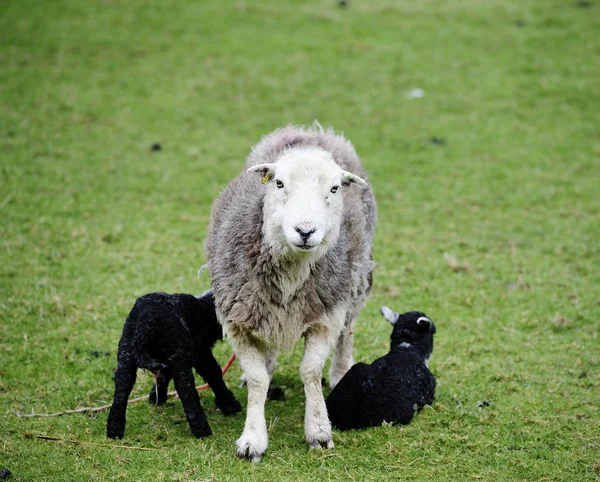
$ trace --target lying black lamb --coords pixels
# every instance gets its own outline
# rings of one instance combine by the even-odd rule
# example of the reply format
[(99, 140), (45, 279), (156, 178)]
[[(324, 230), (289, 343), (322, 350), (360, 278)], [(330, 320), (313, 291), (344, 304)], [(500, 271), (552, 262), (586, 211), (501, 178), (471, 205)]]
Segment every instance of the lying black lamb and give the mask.
[(383, 421), (395, 424), (408, 424), (416, 411), (433, 402), (436, 382), (434, 377), (427, 367), (427, 361), (433, 350), (433, 336), (436, 330), (432, 321), (421, 312), (410, 312), (400, 315), (384, 306), (380, 308), (383, 315), (393, 326), (390, 352), (369, 365), (364, 363), (357, 363), (350, 369), (325, 400), (332, 425), (339, 430), (357, 429), (381, 425)]
[(199, 297), (187, 294), (150, 293), (137, 299), (125, 323), (118, 350), (118, 364), (115, 374), (115, 393), (107, 424), (107, 436), (111, 438), (122, 438), (125, 430), (127, 401), (136, 380), (137, 368), (147, 369), (156, 374), (157, 383), (150, 393), (149, 401), (153, 404), (161, 404), (166, 401), (169, 381), (173, 378), (178, 395), (181, 400), (193, 435), (199, 438), (207, 436), (212, 433), (196, 390), (192, 367), (209, 384), (215, 395), (217, 407), (227, 416), (241, 411), (241, 405), (224, 383), (221, 369), (211, 351), (216, 341), (222, 339), (222, 328), (216, 318), (213, 293), (208, 291)]

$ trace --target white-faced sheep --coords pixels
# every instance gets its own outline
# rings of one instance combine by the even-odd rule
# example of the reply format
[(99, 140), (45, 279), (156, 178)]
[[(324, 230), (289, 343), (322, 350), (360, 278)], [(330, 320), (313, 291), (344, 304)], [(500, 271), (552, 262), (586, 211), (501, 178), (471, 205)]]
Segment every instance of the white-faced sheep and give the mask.
[(393, 325), (390, 353), (376, 360), (372, 364), (358, 363), (350, 369), (326, 399), (326, 403), (330, 419), (334, 427), (341, 430), (355, 429), (378, 426), (385, 422), (396, 424), (408, 424), (416, 411), (433, 402), (436, 384), (436, 380), (427, 367), (427, 361), (433, 351), (433, 336), (436, 330), (432, 321), (421, 312), (410, 312), (400, 315), (385, 307), (381, 307), (382, 314)]
[(155, 404), (166, 402), (168, 385), (172, 377), (183, 406), (192, 434), (198, 438), (211, 435), (211, 431), (194, 384), (193, 367), (210, 386), (214, 393), (217, 406), (226, 416), (241, 411), (241, 406), (223, 381), (221, 369), (211, 351), (216, 341), (222, 339), (222, 328), (216, 318), (213, 293), (209, 291), (199, 297), (183, 294), (150, 293), (137, 299), (125, 323), (118, 350), (118, 364), (115, 374), (115, 390), (114, 399), (107, 422), (107, 436), (111, 438), (122, 438), (125, 430), (127, 401), (135, 382), (137, 369), (142, 368), (155, 373), (157, 382), (150, 393), (149, 402)]
[(247, 160), (248, 170), (231, 182), (214, 204), (206, 244), (206, 250), (218, 317), (240, 361), (248, 387), (247, 416), (244, 431), (236, 443), (238, 456), (258, 462), (267, 448), (268, 438), (264, 412), (264, 403), (278, 352), (292, 347), (302, 336), (305, 340), (304, 356), (299, 369), (306, 397), (305, 420), (305, 438), (310, 447), (333, 447), (330, 422), (328, 418), (321, 386), (322, 370), (332, 348), (337, 349), (328, 376), (333, 387), (353, 364), (352, 351), (354, 323), (371, 289), (373, 263), (371, 256), (376, 217), (375, 201), (359, 159), (350, 142), (341, 136), (317, 126), (312, 129), (290, 126), (266, 135), (252, 150)]

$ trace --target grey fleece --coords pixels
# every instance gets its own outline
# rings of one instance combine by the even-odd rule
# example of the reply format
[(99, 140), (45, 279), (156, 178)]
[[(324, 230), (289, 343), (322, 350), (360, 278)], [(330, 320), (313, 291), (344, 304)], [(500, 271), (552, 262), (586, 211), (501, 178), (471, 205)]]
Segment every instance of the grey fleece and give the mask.
[[(305, 283), (300, 286), (292, 297), (285, 299), (280, 288), (283, 278), (293, 278), (302, 268), (298, 265), (306, 261), (296, 256), (274, 258), (269, 246), (263, 239), (263, 202), (266, 189), (257, 174), (244, 172), (226, 187), (213, 205), (210, 225), (205, 245), (215, 298), (218, 317), (227, 334), (275, 349), (290, 348), (306, 330), (341, 303), (349, 305), (347, 323), (361, 308), (371, 287), (373, 264), (371, 256), (376, 219), (376, 206), (371, 187), (348, 186), (343, 188), (344, 209), (340, 235), (336, 245), (324, 256), (310, 265), (310, 275)], [(247, 159), (247, 167), (268, 162), (276, 162), (284, 151), (296, 147), (319, 147), (331, 154), (338, 165), (366, 180), (367, 176), (351, 143), (343, 137), (317, 125), (311, 128), (288, 126), (268, 134), (253, 148)]]

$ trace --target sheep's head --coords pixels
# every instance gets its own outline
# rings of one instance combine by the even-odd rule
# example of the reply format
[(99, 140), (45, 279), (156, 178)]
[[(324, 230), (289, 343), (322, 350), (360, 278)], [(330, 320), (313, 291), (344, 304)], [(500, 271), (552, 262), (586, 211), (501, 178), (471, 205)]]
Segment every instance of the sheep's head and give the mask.
[(409, 312), (402, 314), (397, 313), (385, 306), (381, 306), (381, 312), (385, 319), (393, 325), (393, 329), (391, 337), (391, 348), (399, 346), (412, 347), (419, 351), (426, 360), (430, 357), (433, 349), (433, 336), (436, 332), (436, 328), (433, 322), (422, 312)]
[(325, 253), (336, 243), (339, 235), (343, 211), (343, 191), (355, 184), (363, 186), (368, 185), (363, 179), (343, 169), (335, 163), (330, 153), (318, 148), (293, 148), (284, 152), (277, 162), (253, 166), (247, 171), (258, 173), (267, 187), (264, 203), (264, 224), (263, 231), (268, 243), (281, 253), (311, 254), (316, 257)]

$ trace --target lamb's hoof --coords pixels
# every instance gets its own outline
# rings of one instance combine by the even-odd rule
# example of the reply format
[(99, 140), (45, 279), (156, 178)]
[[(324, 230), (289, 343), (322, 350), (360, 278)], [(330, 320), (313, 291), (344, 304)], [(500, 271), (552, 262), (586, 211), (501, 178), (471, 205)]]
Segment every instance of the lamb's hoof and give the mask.
[(233, 399), (223, 404), (218, 405), (218, 409), (226, 416), (234, 415), (242, 411), (242, 407), (240, 403), (237, 399)]
[(201, 429), (195, 430), (192, 431), (192, 434), (198, 439), (210, 436), (212, 435), (212, 431), (209, 426), (206, 427)]
[(124, 435), (124, 429), (118, 429), (108, 428), (107, 431), (107, 437), (113, 439), (122, 439)]
[(278, 386), (272, 386), (272, 387), (268, 389), (267, 396), (268, 400), (273, 401), (285, 401), (285, 394), (282, 388)]

